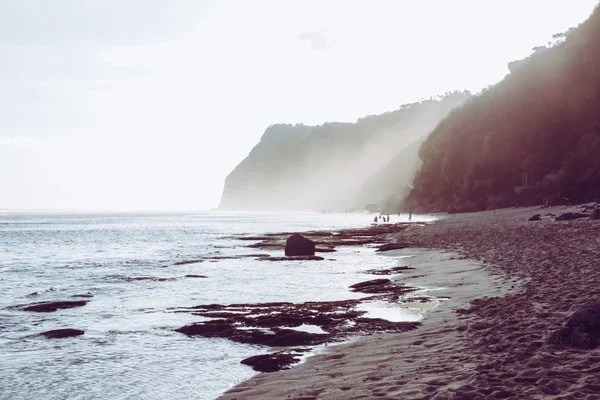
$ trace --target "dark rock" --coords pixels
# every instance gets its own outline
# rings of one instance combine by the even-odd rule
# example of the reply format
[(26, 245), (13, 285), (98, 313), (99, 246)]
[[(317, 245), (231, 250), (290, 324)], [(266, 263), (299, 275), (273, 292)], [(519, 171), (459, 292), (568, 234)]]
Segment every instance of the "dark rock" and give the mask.
[(385, 285), (390, 284), (392, 280), (383, 278), (381, 279), (376, 279), (362, 282), (354, 284), (349, 287), (352, 289), (363, 289), (369, 287)]
[(288, 238), (286, 242), (285, 251), (285, 256), (314, 256), (315, 252), (315, 242), (302, 236), (302, 235), (295, 233)]
[(67, 301), (45, 302), (36, 303), (9, 307), (11, 309), (19, 309), (24, 311), (39, 312), (54, 312), (60, 309), (65, 309), (85, 306), (89, 301), (81, 300), (79, 301)]
[(538, 221), (542, 220), (542, 218), (540, 214), (536, 214), (534, 215), (527, 220), (529, 221)]
[(258, 258), (258, 260), (263, 261), (271, 261), (275, 262), (280, 261), (292, 261), (296, 260), (305, 261), (320, 261), (324, 260), (324, 258), (320, 256), (316, 256), (312, 255), (314, 256), (300, 256), (278, 257), (262, 257)]
[(358, 283), (350, 286), (351, 291), (363, 293), (374, 294), (387, 294), (391, 296), (397, 300), (398, 296), (414, 291), (416, 289), (409, 287), (407, 287), (401, 284), (399, 284), (388, 279), (376, 279)]
[(120, 277), (120, 279), (127, 282), (144, 281), (152, 281), (161, 282), (166, 281), (173, 280), (176, 278), (172, 278), (153, 276), (136, 276), (132, 277)]
[(176, 329), (175, 331), (182, 333), (188, 336), (217, 337), (227, 337), (227, 333), (232, 333), (230, 332), (237, 330), (233, 324), (226, 322), (222, 320), (214, 320), (187, 325), (181, 328)]
[(555, 221), (566, 221), (573, 220), (586, 217), (586, 214), (568, 212), (562, 214), (555, 219)]
[(227, 260), (234, 259), (253, 258), (268, 257), (271, 255), (267, 254), (241, 254), (241, 255), (219, 256), (211, 256), (202, 258), (205, 260), (214, 261)]
[(205, 260), (198, 259), (194, 259), (196, 260), (186, 260), (174, 263), (174, 265), (178, 266), (181, 265), (191, 264), (196, 263), (200, 263), (204, 261)]
[(60, 329), (52, 330), (40, 333), (39, 335), (49, 339), (55, 339), (73, 337), (83, 335), (85, 331), (76, 329), (64, 328), (66, 329)]
[[(181, 327), (176, 331), (192, 337), (224, 338), (239, 343), (258, 345), (285, 347), (309, 346), (344, 341), (350, 337), (375, 333), (393, 333), (404, 332), (415, 328), (420, 324), (412, 322), (397, 322), (363, 317), (367, 312), (356, 310), (356, 306), (363, 301), (387, 301), (397, 303), (400, 296), (396, 293), (405, 294), (409, 289), (396, 285), (380, 285), (390, 292), (359, 299), (325, 302), (288, 303), (284, 302), (220, 305), (214, 304), (197, 306), (176, 310), (211, 319)], [(327, 333), (311, 333), (293, 329), (302, 325), (318, 326)], [(349, 324), (349, 320), (355, 323)]]
[(564, 327), (555, 332), (550, 338), (551, 343), (560, 344), (576, 348), (585, 349), (592, 349), (600, 345), (600, 303), (594, 303), (582, 308), (574, 313), (567, 321)]
[(285, 245), (282, 241), (272, 240), (267, 240), (269, 241), (264, 241), (256, 243), (247, 246), (245, 247), (252, 248), (266, 250), (279, 250), (284, 249)]
[(242, 364), (248, 365), (253, 367), (253, 370), (261, 372), (275, 372), (284, 369), (289, 369), (290, 365), (301, 360), (292, 354), (279, 352), (270, 354), (260, 355), (249, 357), (241, 361)]
[[(316, 345), (324, 343), (328, 340), (329, 334), (318, 334), (288, 329), (273, 328), (271, 332), (266, 332), (262, 329), (239, 329), (232, 323), (227, 320), (213, 320), (191, 324), (175, 330), (188, 336), (193, 337), (193, 336), (226, 338), (235, 342), (248, 344), (274, 346), (282, 347), (287, 346), (297, 346)], [(234, 315), (232, 319), (236, 319)]]
[(375, 251), (379, 252), (383, 252), (398, 249), (403, 249), (409, 247), (407, 244), (403, 243), (389, 243), (381, 246)]
[(189, 274), (184, 276), (187, 278), (207, 278), (207, 276), (201, 275), (200, 275)]
[(590, 219), (595, 220), (600, 220), (600, 209), (595, 209), (592, 213), (590, 217)]
[(275, 337), (270, 340), (267, 344), (271, 346), (285, 347), (294, 346), (304, 346), (325, 343), (329, 335), (327, 334), (322, 334), (312, 333), (290, 329), (278, 329), (275, 334)]

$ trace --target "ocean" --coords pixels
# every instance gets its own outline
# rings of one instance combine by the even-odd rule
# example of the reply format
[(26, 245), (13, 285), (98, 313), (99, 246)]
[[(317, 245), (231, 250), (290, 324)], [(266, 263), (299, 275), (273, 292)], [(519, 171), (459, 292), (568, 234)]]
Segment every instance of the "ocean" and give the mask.
[[(194, 264), (174, 265), (178, 262), (205, 257), (261, 253), (281, 256), (280, 252), (246, 248), (251, 242), (239, 240), (231, 235), (367, 227), (374, 217), (368, 214), (272, 213), (233, 213), (212, 211), (179, 213), (9, 213), (0, 215), (0, 399), (213, 399), (234, 385), (256, 374), (250, 367), (240, 364), (243, 358), (268, 352), (269, 348), (237, 344), (224, 339), (190, 338), (173, 330), (203, 318), (173, 311), (177, 308), (206, 304), (325, 301), (359, 298), (367, 295), (348, 291), (348, 285), (374, 278), (363, 271), (402, 265), (403, 260), (377, 254), (369, 247), (342, 247), (322, 261), (265, 262), (250, 258), (213, 260)], [(45, 313), (27, 312), (11, 306), (45, 301), (78, 300), (80, 295), (91, 296), (86, 306)], [(369, 311), (373, 316), (399, 320), (419, 320), (421, 313), (374, 305)], [(85, 335), (64, 339), (47, 339), (35, 335), (59, 327), (85, 330)], [(407, 215), (392, 216), (392, 222), (406, 222)], [(433, 220), (431, 216), (413, 216), (414, 221)], [(205, 279), (192, 278), (185, 275), (205, 275)]]

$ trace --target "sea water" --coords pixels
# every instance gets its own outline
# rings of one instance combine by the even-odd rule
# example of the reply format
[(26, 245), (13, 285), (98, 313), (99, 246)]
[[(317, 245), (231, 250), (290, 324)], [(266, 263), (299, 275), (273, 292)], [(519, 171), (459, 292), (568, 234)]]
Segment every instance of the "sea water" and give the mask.
[[(281, 256), (281, 251), (267, 251), (245, 247), (252, 242), (238, 240), (232, 235), (367, 227), (372, 223), (373, 215), (361, 214), (191, 212), (187, 213), (52, 213), (8, 213), (0, 216), (0, 399), (213, 399), (232, 386), (256, 374), (252, 369), (239, 363), (243, 358), (267, 352), (268, 348), (234, 343), (224, 339), (190, 338), (173, 330), (203, 318), (173, 311), (177, 308), (216, 303), (221, 304), (284, 301), (296, 302), (342, 300), (365, 296), (348, 291), (348, 285), (374, 278), (364, 273), (369, 269), (399, 266), (399, 259), (381, 256), (368, 247), (340, 247), (336, 253), (326, 253), (324, 261), (267, 262), (249, 258), (216, 260), (176, 266), (175, 262), (206, 257), (264, 253)], [(24, 312), (9, 306), (43, 301), (80, 300), (73, 295), (93, 295), (86, 306), (47, 313)], [(84, 329), (85, 335), (64, 339), (47, 339), (34, 335), (57, 328)], [(370, 305), (366, 310), (379, 317), (386, 311)], [(407, 215), (391, 216), (392, 222), (406, 222)], [(413, 220), (429, 220), (433, 218), (413, 216)], [(203, 275), (208, 278), (190, 278), (185, 275)], [(415, 320), (414, 312), (405, 320)]]

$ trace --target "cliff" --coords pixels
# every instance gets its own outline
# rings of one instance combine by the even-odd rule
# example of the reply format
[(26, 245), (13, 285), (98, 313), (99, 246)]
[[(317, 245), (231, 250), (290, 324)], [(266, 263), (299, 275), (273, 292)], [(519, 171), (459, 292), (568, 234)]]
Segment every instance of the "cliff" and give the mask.
[(600, 194), (600, 35), (600, 11), (597, 7), (588, 20), (575, 29), (553, 36), (554, 41), (549, 48), (535, 48), (532, 56), (509, 65), (510, 73), (503, 81), (469, 100), (464, 106), (455, 111), (436, 128), (422, 145), (419, 154), (423, 164), (414, 181), (414, 187), (406, 201), (406, 207), (428, 211), (472, 211), (517, 205), (541, 204), (545, 198), (555, 202), (595, 200)]
[(451, 110), (463, 104), (469, 96), (468, 92), (455, 92), (436, 100), (429, 100), (401, 106), (398, 110), (380, 115), (361, 118), (355, 123), (327, 123), (317, 126), (279, 124), (268, 127), (260, 141), (249, 154), (227, 177), (219, 209), (319, 211), (323, 210), (343, 211), (349, 209), (364, 208), (367, 203), (380, 201), (389, 197), (405, 195), (407, 186), (411, 182), (420, 164), (417, 154), (419, 144)]

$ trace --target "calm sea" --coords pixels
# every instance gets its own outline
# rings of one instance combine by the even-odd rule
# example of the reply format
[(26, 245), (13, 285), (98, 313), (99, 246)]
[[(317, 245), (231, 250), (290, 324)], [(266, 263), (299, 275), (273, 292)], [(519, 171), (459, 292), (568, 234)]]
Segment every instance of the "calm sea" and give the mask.
[[(251, 259), (236, 259), (175, 266), (175, 262), (203, 257), (258, 253), (281, 253), (245, 248), (250, 243), (230, 238), (234, 234), (255, 234), (369, 226), (373, 217), (365, 214), (249, 213), (198, 212), (194, 213), (12, 214), (0, 215), (0, 399), (211, 399), (256, 373), (238, 362), (245, 357), (268, 352), (267, 348), (236, 344), (222, 339), (189, 338), (172, 330), (202, 318), (174, 312), (170, 309), (204, 304), (279, 301), (304, 302), (348, 299), (362, 296), (347, 290), (349, 285), (372, 278), (363, 271), (374, 268), (389, 268), (399, 264), (396, 259), (375, 254), (373, 249), (348, 247), (325, 257), (336, 259), (319, 262), (268, 262)], [(42, 301), (73, 300), (72, 295), (93, 294), (87, 306), (48, 313), (35, 313), (9, 309), (10, 306)], [(85, 330), (85, 335), (74, 338), (49, 340), (32, 335), (56, 328), (73, 328)], [(187, 274), (207, 275), (207, 279), (185, 278)], [(406, 216), (392, 216), (392, 222), (406, 221)], [(157, 278), (136, 281), (140, 277)]]

